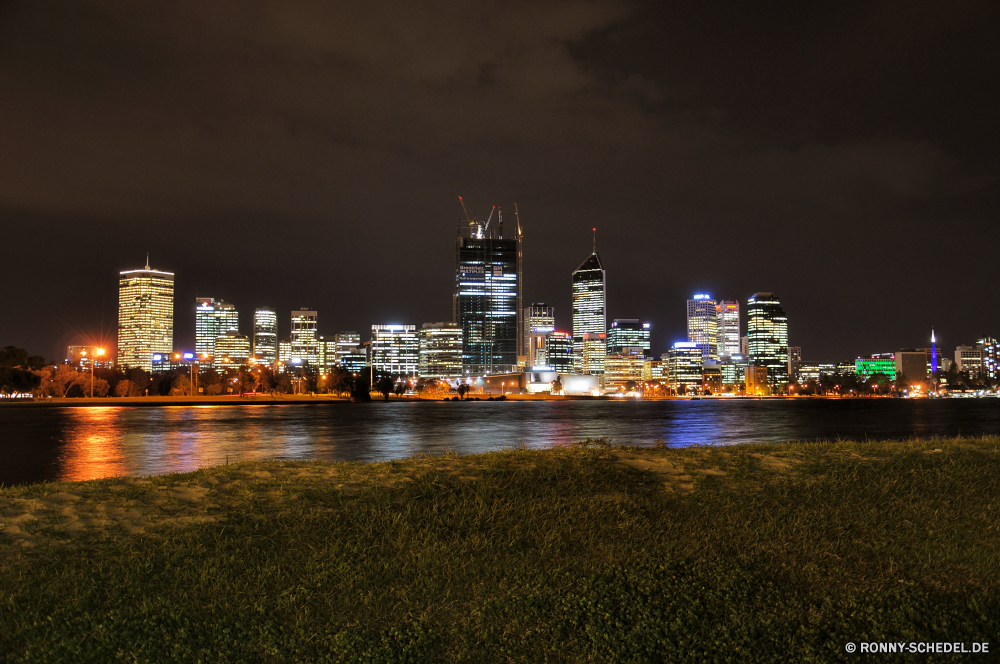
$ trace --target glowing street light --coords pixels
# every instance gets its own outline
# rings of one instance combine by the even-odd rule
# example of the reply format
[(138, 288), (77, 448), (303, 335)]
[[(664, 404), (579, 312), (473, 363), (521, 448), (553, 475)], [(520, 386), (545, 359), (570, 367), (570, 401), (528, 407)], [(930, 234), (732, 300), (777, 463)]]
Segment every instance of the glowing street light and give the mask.
[[(96, 358), (92, 358), (92, 372), (91, 398), (95, 397), (94, 396), (94, 373), (96, 366)], [(103, 356), (104, 352), (105, 352), (103, 348), (99, 348), (95, 351), (97, 356)]]

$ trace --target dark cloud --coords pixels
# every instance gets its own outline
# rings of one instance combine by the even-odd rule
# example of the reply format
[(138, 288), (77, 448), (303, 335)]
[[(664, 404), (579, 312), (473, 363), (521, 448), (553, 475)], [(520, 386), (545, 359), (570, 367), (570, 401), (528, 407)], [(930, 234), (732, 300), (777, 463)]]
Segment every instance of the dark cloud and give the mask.
[[(653, 319), (661, 349), (683, 331), (683, 297), (697, 288), (743, 299), (756, 290), (773, 290), (785, 299), (794, 343), (804, 345), (807, 359), (826, 359), (920, 343), (932, 322), (953, 332), (957, 344), (982, 331), (1000, 334), (1000, 321), (967, 285), (988, 279), (986, 264), (955, 266), (948, 233), (959, 225), (985, 245), (996, 242), (995, 91), (998, 82), (991, 44), (998, 11), (989, 3), (839, 3), (831, 8), (796, 5), (781, 9), (713, 1), (692, 6), (590, 2), (502, 3), (150, 2), (6, 2), (0, 10), (0, 202), (12, 240), (3, 251), (5, 262), (34, 276), (23, 288), (3, 296), (4, 337), (49, 353), (63, 340), (66, 318), (85, 331), (100, 325), (95, 310), (115, 294), (115, 271), (136, 265), (150, 249), (158, 266), (178, 272), (178, 338), (190, 341), (194, 293), (227, 298), (248, 312), (258, 305), (318, 307), (324, 333), (391, 320), (436, 320), (450, 316), (452, 241), (461, 193), (483, 213), (500, 198), (509, 214), (517, 200), (527, 232), (526, 296), (556, 303), (560, 325), (568, 325), (568, 276), (589, 250), (589, 228), (596, 223), (609, 274), (611, 315)], [(69, 290), (60, 276), (69, 264), (80, 277)]]

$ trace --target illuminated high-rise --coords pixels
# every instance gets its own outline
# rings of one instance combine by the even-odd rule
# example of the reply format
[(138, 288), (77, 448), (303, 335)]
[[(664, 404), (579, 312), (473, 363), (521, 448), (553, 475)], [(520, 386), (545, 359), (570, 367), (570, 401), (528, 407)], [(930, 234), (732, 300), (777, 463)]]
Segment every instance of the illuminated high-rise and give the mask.
[(545, 365), (551, 367), (552, 370), (561, 374), (569, 374), (573, 372), (574, 368), (573, 340), (571, 334), (565, 332), (553, 331), (547, 338), (545, 344), (546, 358)]
[(738, 301), (722, 300), (716, 304), (717, 317), (718, 339), (717, 348), (720, 358), (732, 356), (741, 355), (740, 318), (740, 309)]
[(504, 239), (502, 213), (494, 223), (492, 217), (486, 222), (472, 221), (460, 225), (456, 245), (456, 277), (453, 304), (453, 320), (462, 331), (463, 345), (463, 372), (467, 375), (516, 372), (523, 332), (520, 328), (520, 283), (521, 239)]
[(305, 308), (291, 312), (290, 361), (294, 364), (307, 364), (313, 366), (318, 366), (319, 358), (318, 315), (316, 311)]
[[(591, 351), (595, 357), (585, 359), (584, 354), (585, 334), (601, 335), (589, 338), (592, 349), (599, 338), (601, 344), (606, 342), (607, 323), (606, 312), (606, 273), (596, 249), (596, 239), (593, 252), (572, 274), (572, 312), (574, 360), (574, 373), (584, 373), (584, 363), (588, 368), (587, 373), (598, 375), (603, 373), (603, 360), (596, 357), (596, 347)], [(606, 355), (606, 347), (599, 353), (602, 357)]]
[(118, 339), (118, 364), (124, 368), (140, 368), (151, 372), (153, 354), (170, 354), (173, 344), (173, 312), (174, 274), (151, 269), (147, 263), (145, 269), (120, 271), (119, 292)]
[(996, 339), (988, 336), (984, 336), (977, 339), (976, 346), (982, 353), (982, 368), (985, 375), (991, 379), (995, 379), (1000, 377), (1000, 345)]
[(239, 331), (239, 315), (234, 306), (221, 300), (217, 302), (212, 298), (196, 297), (196, 338), (195, 349), (199, 358), (206, 357), (213, 358), (215, 354), (215, 347), (216, 339), (230, 331)]
[(719, 355), (718, 350), (718, 314), (715, 300), (708, 294), (701, 293), (694, 295), (693, 299), (687, 300), (687, 321), (688, 341), (696, 344), (701, 351), (704, 360), (712, 359), (717, 360)]
[(422, 378), (456, 378), (463, 375), (462, 354), (462, 331), (455, 323), (449, 322), (424, 323), (418, 333), (419, 347), (419, 357), (418, 376)]
[(649, 355), (651, 347), (651, 323), (640, 323), (639, 319), (615, 319), (607, 331), (607, 354), (611, 355), (632, 352), (625, 349), (632, 349), (639, 348), (643, 356)]
[(789, 383), (788, 366), (788, 331), (787, 318), (778, 298), (771, 292), (758, 292), (748, 300), (747, 315), (747, 347), (749, 364), (767, 367), (767, 379), (772, 386)]
[(415, 329), (415, 325), (406, 325), (390, 324), (388, 325), (372, 325), (371, 348), (371, 360), (374, 370), (393, 375), (412, 376), (417, 375), (419, 360), (419, 341)]
[(277, 312), (269, 307), (261, 307), (256, 309), (254, 317), (253, 348), (253, 355), (257, 362), (269, 365), (274, 364), (278, 358), (277, 333)]
[(550, 366), (548, 360), (548, 341), (549, 337), (555, 329), (554, 308), (543, 303), (533, 303), (528, 307), (524, 309), (522, 318), (524, 327), (523, 336), (525, 340), (524, 356), (522, 358), (527, 367), (545, 367)]

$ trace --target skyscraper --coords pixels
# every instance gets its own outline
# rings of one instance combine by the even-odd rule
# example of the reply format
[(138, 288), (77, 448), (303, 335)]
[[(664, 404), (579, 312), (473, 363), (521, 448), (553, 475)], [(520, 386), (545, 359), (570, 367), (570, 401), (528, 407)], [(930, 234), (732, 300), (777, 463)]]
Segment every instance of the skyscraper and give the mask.
[(277, 314), (273, 309), (266, 307), (256, 308), (254, 320), (253, 352), (256, 360), (261, 363), (269, 365), (273, 364), (278, 360), (277, 337)]
[[(606, 274), (596, 248), (596, 228), (593, 252), (572, 274), (572, 300), (574, 367), (575, 373), (582, 373), (585, 362), (584, 355), (584, 338), (586, 334), (605, 335), (607, 331), (606, 308)], [(603, 372), (603, 367), (596, 357), (592, 362), (588, 360), (588, 373), (599, 374)], [(606, 349), (601, 355), (606, 355)]]
[(789, 383), (788, 366), (788, 333), (787, 318), (778, 298), (771, 292), (757, 292), (748, 301), (747, 313), (748, 323), (748, 360), (751, 365), (763, 366), (767, 368), (767, 379), (772, 386)]
[(170, 354), (173, 344), (173, 312), (174, 274), (151, 269), (147, 263), (144, 269), (120, 272), (119, 293), (118, 348), (118, 364), (125, 368), (141, 368), (147, 371), (152, 371), (152, 357), (154, 353)]
[(740, 330), (740, 310), (738, 301), (723, 300), (717, 303), (718, 351), (719, 357), (741, 355)]
[(651, 347), (651, 341), (650, 337), (651, 323), (640, 323), (638, 319), (615, 319), (607, 332), (607, 355), (624, 353), (626, 348), (640, 348), (642, 356), (649, 356)]
[(216, 338), (232, 330), (239, 331), (239, 321), (238, 312), (233, 305), (226, 303), (222, 300), (216, 301), (212, 298), (196, 297), (196, 352), (200, 358), (206, 355), (210, 358), (214, 358)]
[(491, 227), (492, 216), (485, 222), (471, 220), (460, 225), (456, 242), (456, 282), (453, 303), (453, 318), (463, 332), (463, 370), (468, 375), (517, 372), (521, 338), (520, 321), (520, 239), (504, 239), (501, 212), (496, 224)]
[(291, 323), (290, 346), (291, 362), (317, 366), (319, 361), (318, 312), (303, 307), (299, 311), (291, 311)]
[(715, 300), (708, 294), (694, 294), (693, 299), (687, 300), (687, 319), (688, 341), (695, 343), (702, 352), (704, 360), (710, 359), (717, 360), (719, 355), (718, 350), (718, 314)]
[(463, 375), (462, 354), (462, 330), (454, 323), (450, 322), (424, 323), (418, 333), (419, 345), (419, 357), (418, 376), (422, 378), (455, 378)]
[(546, 353), (546, 366), (552, 367), (552, 370), (562, 374), (569, 374), (573, 372), (574, 368), (573, 342), (572, 335), (565, 332), (553, 331), (549, 336), (546, 341), (545, 349)]
[(1000, 345), (994, 337), (982, 336), (976, 341), (976, 347), (982, 351), (983, 365), (984, 374), (991, 379), (996, 379), (1000, 374), (1000, 365), (997, 364), (1000, 359)]
[(419, 342), (415, 329), (415, 325), (372, 325), (371, 347), (372, 359), (372, 365), (375, 370), (394, 375), (415, 376), (418, 370), (419, 358)]

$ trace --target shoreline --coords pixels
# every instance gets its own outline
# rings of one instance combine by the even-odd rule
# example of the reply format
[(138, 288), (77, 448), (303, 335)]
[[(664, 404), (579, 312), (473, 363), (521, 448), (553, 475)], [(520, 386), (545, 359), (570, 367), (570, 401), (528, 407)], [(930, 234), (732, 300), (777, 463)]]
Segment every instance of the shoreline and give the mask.
[[(350, 398), (325, 394), (305, 395), (257, 395), (180, 396), (67, 398), (29, 399), (0, 399), (0, 408), (24, 407), (37, 408), (58, 407), (156, 407), (289, 405), (353, 403)], [(635, 398), (610, 396), (527, 394), (506, 394), (504, 401), (514, 402), (541, 401), (549, 402), (572, 401), (608, 401), (631, 402), (688, 401), (775, 401), (844, 400), (859, 401), (896, 399), (888, 396), (867, 397), (853, 397), (830, 395), (718, 396), (668, 396)], [(401, 397), (392, 395), (387, 402), (454, 402), (450, 398), (440, 397), (407, 396)], [(472, 395), (461, 401), (480, 402), (488, 401), (491, 395)], [(373, 396), (370, 403), (386, 403), (385, 398)]]

